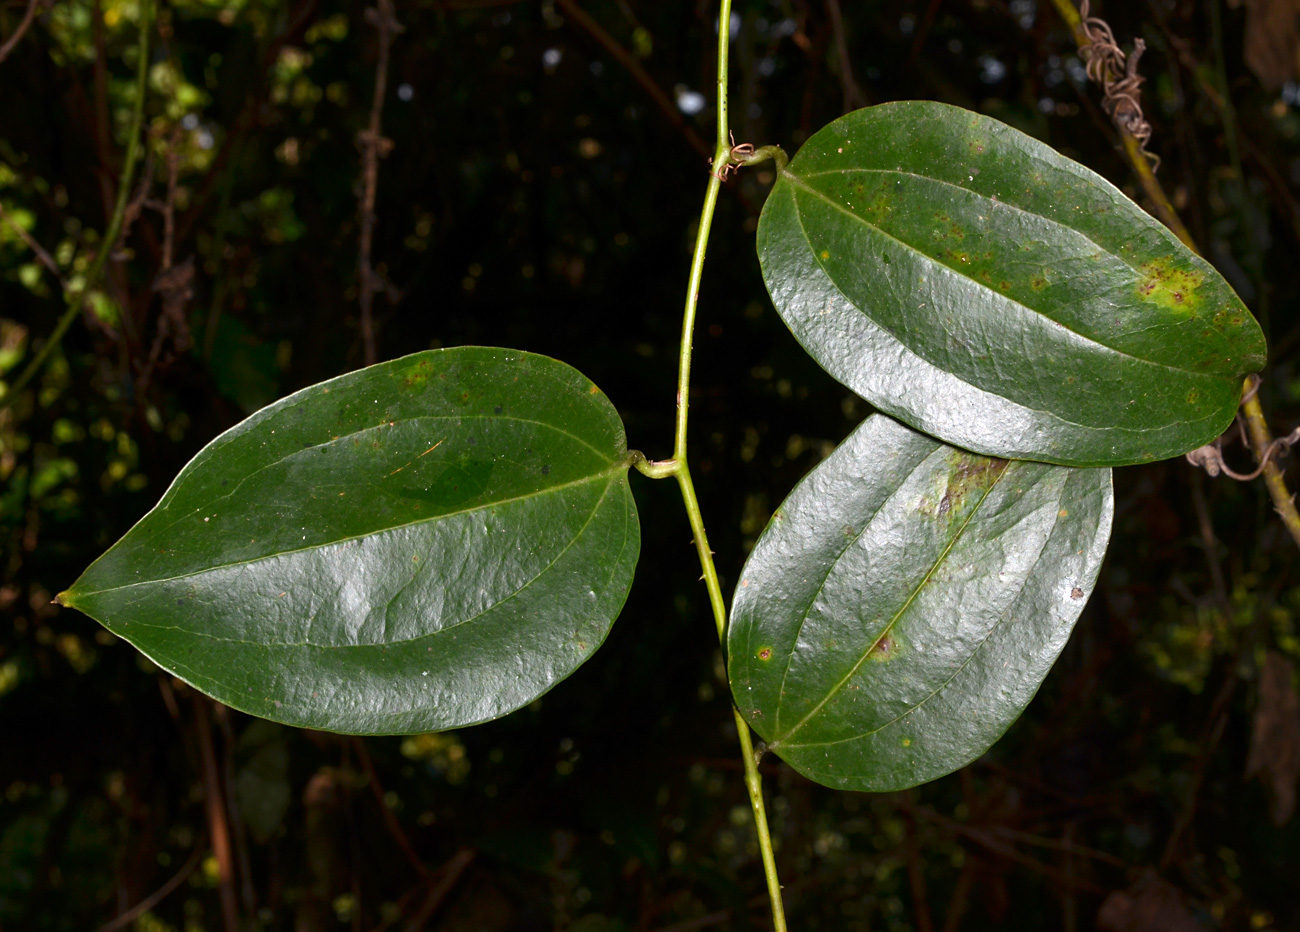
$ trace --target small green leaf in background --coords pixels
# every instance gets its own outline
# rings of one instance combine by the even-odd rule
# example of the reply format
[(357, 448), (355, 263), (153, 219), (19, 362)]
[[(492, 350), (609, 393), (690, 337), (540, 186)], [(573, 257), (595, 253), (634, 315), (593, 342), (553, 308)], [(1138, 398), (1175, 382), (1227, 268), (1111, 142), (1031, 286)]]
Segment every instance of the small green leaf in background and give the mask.
[(526, 704), (570, 674), (600, 646), (628, 594), (639, 549), (639, 528), (628, 481), (623, 423), (606, 397), (575, 369), (547, 357), (500, 349), (468, 347), (424, 352), (374, 366), (307, 388), (264, 409), (214, 440), (186, 466), (156, 507), (58, 599), (96, 619), (177, 676), (232, 707), (284, 723), (349, 733), (408, 733), (438, 731), (495, 718)]
[(1117, 465), (1173, 457), (1207, 443), (1227, 428), (1237, 408), (1242, 378), (1264, 364), (1265, 344), (1259, 325), (1221, 276), (1103, 178), (996, 120), (947, 105), (913, 100), (853, 112), (814, 134), (782, 173), (763, 210), (757, 239), (763, 274), (774, 304), (801, 343), (826, 370), (881, 410), (951, 444), (991, 455), (1076, 465)]
[(259, 843), (266, 841), (278, 831), (291, 805), (293, 792), (289, 777), (289, 751), (284, 739), (285, 729), (270, 722), (254, 720), (240, 736), (235, 751), (237, 768), (232, 786), (239, 813)]
[(735, 595), (728, 638), (729, 674), (737, 707), (771, 749), (808, 778), (836, 788), (870, 791), (900, 790), (941, 776), (981, 756), (1025, 709), (1058, 655), (1092, 590), (1110, 533), (1113, 503), (1109, 469), (1084, 469), (982, 457), (941, 444), (880, 414), (869, 419), (794, 489), (771, 520), (746, 563)]

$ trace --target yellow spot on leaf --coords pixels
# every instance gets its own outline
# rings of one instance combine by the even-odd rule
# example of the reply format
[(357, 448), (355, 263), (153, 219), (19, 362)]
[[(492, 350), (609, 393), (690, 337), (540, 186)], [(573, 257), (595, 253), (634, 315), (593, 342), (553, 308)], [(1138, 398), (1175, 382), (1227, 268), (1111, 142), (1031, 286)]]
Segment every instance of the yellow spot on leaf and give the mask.
[(1140, 299), (1154, 303), (1166, 309), (1193, 315), (1201, 303), (1199, 288), (1205, 279), (1203, 273), (1194, 269), (1177, 266), (1173, 257), (1167, 257), (1142, 264), (1139, 269), (1141, 276), (1137, 284), (1137, 294)]

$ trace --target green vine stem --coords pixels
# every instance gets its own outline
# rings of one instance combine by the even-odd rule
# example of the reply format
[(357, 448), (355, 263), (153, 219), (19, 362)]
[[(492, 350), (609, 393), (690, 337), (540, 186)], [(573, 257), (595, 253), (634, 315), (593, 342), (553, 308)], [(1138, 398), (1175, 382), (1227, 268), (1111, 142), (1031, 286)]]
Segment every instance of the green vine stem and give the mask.
[[(1282, 469), (1276, 464), (1276, 456), (1264, 463), (1262, 473), (1265, 485), (1274, 503), (1275, 508), (1284, 525), (1298, 546), (1300, 546), (1300, 514), (1297, 510), (1294, 494), (1290, 492), (1285, 482)], [(1242, 412), (1257, 460), (1263, 458), (1264, 452), (1269, 449), (1273, 439), (1265, 418), (1257, 393), (1247, 392), (1247, 400), (1242, 403)]]
[[(688, 514), (719, 639), (725, 649), (727, 616), (724, 598), (687, 460), (687, 442), (692, 344), (699, 292), (711, 226), (726, 167), (774, 158), (783, 169), (786, 155), (776, 146), (765, 146), (743, 159), (733, 156), (728, 120), (727, 95), (731, 0), (720, 0), (717, 57), (717, 139), (710, 177), (698, 226), (688, 284), (680, 345), (674, 454), (669, 461), (649, 461), (640, 453), (631, 453), (632, 465), (651, 478), (676, 478)], [(776, 932), (786, 932), (783, 902), (762, 792), (761, 779), (748, 725), (733, 704), (732, 709), (741, 746), (746, 785), (754, 818)]]
[[(1199, 249), (1164, 191), (1138, 141), (1122, 126), (1117, 126), (1131, 167), (1156, 209), (1157, 216), (1194, 252), (1199, 253)], [(1276, 510), (1295, 543), (1300, 547), (1300, 517), (1293, 494), (1286, 485), (1282, 469), (1271, 459), (1263, 465), (1263, 478)], [(1248, 381), (1243, 388), (1242, 412), (1257, 461), (1262, 461), (1272, 439), (1257, 393), (1251, 393)], [(1090, 40), (1079, 12), (1069, 0), (1052, 0), (1057, 12), (1071, 30), (1078, 47), (1082, 49)], [(1234, 145), (1231, 151), (1237, 178), (1242, 176)], [(1232, 106), (1226, 95), (1226, 88), (1222, 88), (1225, 111)], [(1225, 124), (1232, 121), (1229, 109)]]
[(71, 288), (65, 295), (66, 307), (51, 335), (16, 380), (0, 398), (0, 411), (9, 406), (27, 384), (39, 373), (82, 309), (86, 295), (98, 284), (110, 254), (114, 251), (124, 221), (135, 168), (140, 154), (140, 138), (149, 64), (149, 37), (153, 8), (152, 0), (142, 0), (139, 9), (139, 27), (138, 56), (134, 97), (125, 156), (112, 215), (93, 261), (80, 287)]

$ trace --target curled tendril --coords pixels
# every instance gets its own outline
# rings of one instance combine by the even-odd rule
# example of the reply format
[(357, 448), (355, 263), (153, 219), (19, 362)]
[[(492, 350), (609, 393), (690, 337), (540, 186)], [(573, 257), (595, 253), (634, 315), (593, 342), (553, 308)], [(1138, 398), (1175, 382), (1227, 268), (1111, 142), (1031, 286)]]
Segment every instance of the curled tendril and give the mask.
[(1145, 79), (1137, 71), (1138, 62), (1145, 51), (1145, 42), (1142, 38), (1135, 39), (1132, 52), (1127, 56), (1118, 46), (1111, 28), (1105, 20), (1090, 15), (1090, 0), (1080, 0), (1081, 28), (1089, 43), (1079, 48), (1088, 78), (1101, 85), (1104, 91), (1103, 108), (1116, 124), (1135, 139), (1141, 152), (1153, 161), (1153, 168), (1158, 168), (1160, 159), (1157, 155), (1146, 150), (1146, 146), (1152, 135), (1152, 127), (1144, 116), (1140, 102), (1140, 88)]
[[(1222, 475), (1240, 481), (1251, 481), (1258, 477), (1273, 458), (1287, 455), (1293, 445), (1300, 444), (1300, 426), (1287, 435), (1274, 439), (1265, 449), (1256, 469), (1249, 473), (1238, 473), (1228, 466), (1222, 455), (1222, 444), (1228, 432), (1211, 442), (1184, 455), (1190, 464), (1205, 470), (1212, 478)], [(1258, 376), (1252, 376), (1249, 387), (1243, 395), (1240, 404), (1244, 405), (1253, 398), (1259, 390), (1261, 382)], [(1239, 432), (1243, 445), (1249, 446), (1240, 416), (1238, 416), (1235, 425)]]
[(769, 145), (757, 148), (751, 143), (735, 144), (734, 137), (726, 160), (714, 175), (721, 181), (726, 181), (730, 174), (743, 167), (755, 165), (770, 159), (775, 162), (777, 171), (782, 171), (788, 163), (788, 157), (781, 147), (774, 145)]

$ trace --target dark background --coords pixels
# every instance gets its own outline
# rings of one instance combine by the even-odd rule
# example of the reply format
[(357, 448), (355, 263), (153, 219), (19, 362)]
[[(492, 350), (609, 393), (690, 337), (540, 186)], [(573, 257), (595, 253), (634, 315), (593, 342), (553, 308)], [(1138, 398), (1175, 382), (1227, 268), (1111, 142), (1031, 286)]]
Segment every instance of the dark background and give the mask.
[[(644, 528), (642, 559), (626, 610), (595, 658), (535, 704), (495, 723), (443, 735), (357, 740), (275, 726), (214, 706), (78, 614), (50, 601), (153, 504), (187, 459), (224, 428), (282, 394), (364, 364), (358, 309), (359, 134), (370, 117), (378, 41), (360, 6), (329, 0), (176, 0), (160, 7), (146, 109), (150, 186), (102, 287), (36, 382), (0, 415), (0, 930), (88, 930), (112, 920), (179, 877), (134, 929), (235, 932), (221, 918), (224, 885), (245, 929), (646, 930), (771, 927), (716, 638), (675, 484), (632, 477)], [(795, 930), (1300, 929), (1300, 822), (1293, 815), (1300, 732), (1291, 661), (1300, 656), (1300, 561), (1260, 485), (1209, 478), (1181, 460), (1116, 471), (1115, 538), (1096, 593), (1063, 656), (1025, 716), (983, 760), (904, 795), (841, 794), (812, 785), (769, 757), (763, 767), (788, 912)], [(620, 409), (632, 444), (654, 458), (670, 454), (680, 308), (708, 165), (690, 137), (712, 144), (715, 4), (690, 0), (582, 0), (582, 7), (544, 0), (400, 1), (382, 118), (393, 151), (379, 165), (373, 262), (384, 286), (374, 305), (379, 359), (437, 346), (496, 344), (559, 356), (595, 380)], [(1300, 141), (1296, 5), (1290, 0), (1137, 0), (1099, 5), (1123, 47), (1145, 37), (1143, 102), (1163, 183), (1196, 238), (1262, 321), (1273, 351), (1261, 395), (1278, 434), (1300, 418), (1298, 281)], [(847, 108), (896, 99), (943, 99), (1011, 122), (1139, 195), (1069, 34), (1047, 0), (736, 0), (730, 108), (737, 141), (797, 145)], [(726, 590), (776, 503), (870, 410), (806, 358), (767, 302), (752, 244), (770, 170), (743, 171), (723, 188), (702, 289), (692, 399), (692, 467)], [(133, 92), (138, 6), (127, 0), (59, 0), (0, 64), (0, 204), (70, 278), (86, 271), (115, 197)], [(63, 311), (59, 282), (0, 221), (0, 372), (10, 383)], [(153, 286), (168, 248), (195, 273), (168, 306)], [(668, 114), (605, 43), (615, 42), (671, 103)], [(0, 2), (0, 38), (12, 35), (27, 4)], [(215, 846), (210, 809), (218, 801), (230, 854)], [(172, 236), (164, 225), (170, 165), (176, 165)], [(1244, 471), (1250, 456), (1232, 444), (1226, 455)]]

